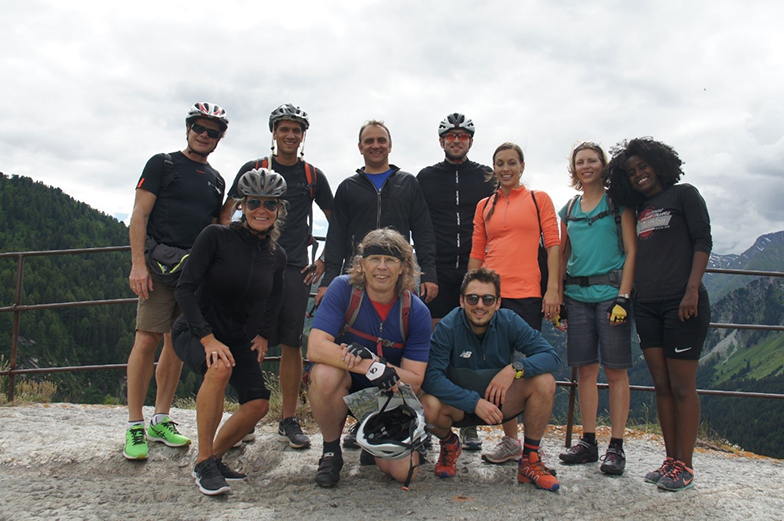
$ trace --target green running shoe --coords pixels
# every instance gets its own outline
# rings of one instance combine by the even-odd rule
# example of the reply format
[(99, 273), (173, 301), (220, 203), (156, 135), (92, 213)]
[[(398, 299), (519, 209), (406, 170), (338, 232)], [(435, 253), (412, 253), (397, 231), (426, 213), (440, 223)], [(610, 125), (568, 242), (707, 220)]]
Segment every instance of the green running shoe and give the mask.
[(136, 425), (126, 430), (126, 440), (123, 455), (126, 459), (133, 460), (142, 460), (147, 459), (148, 453), (148, 445), (145, 439), (143, 425)]
[(147, 431), (147, 439), (151, 441), (161, 442), (170, 447), (181, 447), (189, 445), (191, 441), (190, 439), (180, 434), (175, 426), (178, 425), (167, 417), (163, 421), (155, 425), (150, 425)]

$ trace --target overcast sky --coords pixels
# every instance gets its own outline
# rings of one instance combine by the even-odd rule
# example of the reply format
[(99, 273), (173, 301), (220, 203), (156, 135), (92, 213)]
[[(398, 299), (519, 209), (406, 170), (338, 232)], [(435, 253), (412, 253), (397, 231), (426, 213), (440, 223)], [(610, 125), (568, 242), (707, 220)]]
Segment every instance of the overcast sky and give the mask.
[(674, 146), (685, 162), (685, 182), (695, 184), (706, 199), (712, 219), (715, 253), (740, 253), (759, 235), (784, 229), (784, 30), (784, 2), (762, 1), (557, 2), (448, 0), (428, 1), (157, 2), (27, 1), (4, 0), (0, 5), (0, 172), (33, 177), (124, 221), (131, 211), (136, 181), (151, 154), (184, 148), (184, 116), (194, 101), (211, 101), (228, 109), (230, 131), (209, 160), (230, 184), (243, 162), (269, 153), (267, 118), (272, 108), (289, 101), (309, 112), (312, 126), (306, 137), (306, 159), (324, 170), (333, 188), (363, 163), (356, 146), (358, 127), (369, 118), (385, 119), (393, 134), (391, 162), (412, 173), (444, 158), (437, 141), (437, 123), (449, 112), (464, 112), (478, 127), (469, 158), (489, 165), (494, 148), (503, 141), (519, 142), (526, 154), (525, 184), (549, 193), (559, 209), (574, 193), (568, 185), (567, 157), (575, 141), (594, 140), (608, 148), (622, 139), (648, 135)]

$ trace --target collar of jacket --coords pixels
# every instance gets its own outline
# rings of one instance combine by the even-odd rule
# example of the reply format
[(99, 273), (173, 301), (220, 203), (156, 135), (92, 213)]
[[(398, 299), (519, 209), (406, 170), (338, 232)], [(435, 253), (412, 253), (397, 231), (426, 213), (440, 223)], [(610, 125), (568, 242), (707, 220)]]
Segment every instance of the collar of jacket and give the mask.
[[(392, 171), (389, 175), (393, 175), (400, 170), (400, 168), (392, 164), (388, 165)], [(365, 168), (364, 166), (356, 170), (357, 175), (358, 174), (365, 174)]]

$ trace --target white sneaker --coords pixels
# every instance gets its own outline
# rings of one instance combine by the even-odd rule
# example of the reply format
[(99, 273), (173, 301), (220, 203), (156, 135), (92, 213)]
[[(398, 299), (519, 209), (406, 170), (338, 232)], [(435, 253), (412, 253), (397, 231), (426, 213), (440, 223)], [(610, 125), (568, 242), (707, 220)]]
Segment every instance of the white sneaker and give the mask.
[(511, 460), (520, 460), (522, 457), (522, 445), (520, 441), (504, 435), (501, 440), (492, 451), (482, 454), (482, 459), (490, 463), (501, 464)]

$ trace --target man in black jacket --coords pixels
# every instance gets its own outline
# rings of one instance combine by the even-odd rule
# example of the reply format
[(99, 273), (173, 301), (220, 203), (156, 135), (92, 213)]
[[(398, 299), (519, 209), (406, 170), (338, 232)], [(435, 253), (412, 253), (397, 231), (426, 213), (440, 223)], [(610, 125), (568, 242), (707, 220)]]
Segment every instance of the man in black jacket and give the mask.
[(431, 302), (438, 294), (435, 260), (436, 247), (434, 231), (421, 187), (414, 176), (389, 163), (388, 156), (392, 149), (391, 134), (383, 121), (370, 120), (360, 128), (358, 147), (366, 165), (339, 185), (335, 194), (332, 216), (327, 237), (325, 257), (326, 270), (318, 291), (317, 302), (323, 297), (330, 282), (348, 267), (356, 252), (356, 247), (368, 232), (378, 228), (392, 227), (409, 240), (412, 236), (418, 263), (423, 272), (420, 287), (420, 296), (424, 302)]
[[(445, 154), (444, 161), (422, 169), (417, 176), (426, 200), (434, 227), (439, 230), (436, 240), (436, 267), (439, 292), (437, 297), (428, 303), (432, 318), (433, 327), (454, 308), (460, 306), (460, 287), (465, 274), (472, 245), (473, 223), (474, 214), (478, 203), (493, 193), (495, 186), (491, 168), (469, 160), (467, 155), (473, 143), (475, 128), (473, 121), (459, 113), (452, 113), (445, 117), (438, 127), (439, 143)], [(461, 429), (462, 446), (467, 450), (481, 450), (482, 444), (474, 426)]]

